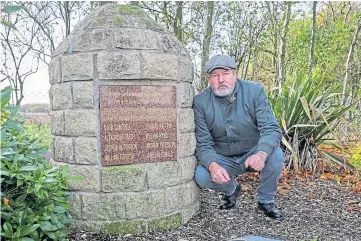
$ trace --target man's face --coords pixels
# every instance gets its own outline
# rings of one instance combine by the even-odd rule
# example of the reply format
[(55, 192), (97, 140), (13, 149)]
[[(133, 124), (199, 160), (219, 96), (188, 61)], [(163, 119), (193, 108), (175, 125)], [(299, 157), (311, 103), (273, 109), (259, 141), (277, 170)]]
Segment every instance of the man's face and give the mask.
[(232, 70), (222, 69), (215, 69), (209, 74), (208, 79), (208, 81), (215, 95), (223, 97), (229, 95), (233, 92), (235, 85), (236, 80), (236, 76), (237, 75), (233, 74)]

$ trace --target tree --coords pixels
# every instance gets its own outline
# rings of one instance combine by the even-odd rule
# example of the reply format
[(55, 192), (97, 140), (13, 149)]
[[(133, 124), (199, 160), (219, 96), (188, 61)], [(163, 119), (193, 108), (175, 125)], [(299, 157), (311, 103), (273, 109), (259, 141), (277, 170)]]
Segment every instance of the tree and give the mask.
[[(0, 73), (5, 76), (0, 82), (7, 80), (14, 91), (12, 94), (12, 101), (13, 105), (19, 105), (24, 97), (23, 93), (25, 80), (33, 73), (37, 72), (39, 65), (39, 59), (31, 55), (31, 46), (36, 42), (36, 37), (40, 31), (40, 27), (33, 24), (29, 19), (23, 18), (22, 10), (11, 16), (9, 14), (7, 21), (13, 23), (17, 26), (23, 27), (26, 31), (18, 31), (11, 28), (6, 28), (0, 33), (1, 37), (1, 43), (4, 60), (4, 63)], [(27, 61), (32, 64), (23, 64)], [(29, 45), (23, 45), (24, 41)]]
[(222, 25), (223, 29), (226, 33), (222, 41), (218, 41), (218, 45), (220, 45), (223, 52), (228, 52), (230, 55), (235, 57), (237, 68), (237, 75), (243, 78), (247, 78), (249, 69), (252, 68), (252, 78), (257, 68), (254, 67), (257, 57), (259, 46), (263, 41), (260, 36), (264, 31), (267, 24), (264, 17), (261, 4), (256, 2), (225, 2), (224, 7), (223, 5), (222, 22), (218, 25)]
[[(359, 33), (361, 28), (361, 17), (359, 17), (357, 23), (356, 29), (352, 40), (347, 58), (346, 65), (346, 71), (343, 85), (342, 94), (342, 101), (343, 105), (347, 106), (350, 105), (352, 96), (352, 91), (353, 87), (349, 88), (351, 91), (351, 96), (349, 96), (347, 89), (347, 84), (349, 77), (351, 74), (351, 69), (353, 58), (353, 54), (357, 39)], [(346, 112), (345, 113), (345, 119), (348, 120), (350, 119), (350, 112), (348, 111)], [(345, 134), (348, 135), (348, 127), (347, 122), (344, 127), (345, 131)]]
[(346, 89), (347, 89), (347, 85), (348, 79), (351, 73), (351, 65), (353, 57), (353, 52), (356, 44), (357, 38), (361, 28), (361, 17), (359, 17), (357, 23), (356, 29), (350, 46), (347, 58), (346, 65), (346, 72), (343, 85), (342, 96), (343, 103), (344, 105), (347, 104), (348, 100), (348, 95)]
[(311, 80), (312, 76), (312, 70), (314, 58), (314, 48), (315, 44), (316, 30), (316, 13), (317, 1), (314, 1), (313, 4), (313, 8), (312, 27), (312, 34), (310, 46), (310, 55), (309, 60), (308, 73), (308, 77), (309, 81)]
[(273, 80), (276, 84), (278, 80), (278, 72), (279, 74), (278, 67), (278, 59), (277, 61), (278, 46), (280, 26), (280, 22), (279, 17), (281, 15), (279, 11), (281, 8), (278, 2), (266, 2), (266, 6), (268, 10), (268, 17), (270, 20), (270, 30), (272, 42), (272, 50), (270, 51), (271, 50), (265, 51), (272, 55), (272, 65), (274, 76)]
[[(202, 65), (201, 61), (203, 41), (204, 37), (203, 24), (206, 20), (206, 3), (194, 1), (195, 2), (170, 2), (142, 1), (138, 5), (153, 18), (157, 22), (162, 25), (167, 29), (174, 33), (178, 40), (184, 44), (191, 56), (194, 63), (194, 85), (198, 87), (200, 84), (200, 80)], [(210, 46), (212, 46), (211, 42)]]
[(14, 29), (5, 29), (1, 34), (1, 41), (4, 59), (4, 67), (0, 73), (6, 77), (1, 77), (2, 81), (8, 81), (11, 86), (14, 90), (12, 94), (13, 104), (19, 105), (24, 97), (23, 91), (25, 82), (30, 75), (37, 72), (38, 68), (43, 64), (47, 65), (50, 62), (52, 53), (56, 47), (65, 37), (69, 35), (74, 25), (83, 18), (84, 14), (90, 7), (82, 2), (54, 2), (48, 1), (46, 2), (12, 2), (11, 4), (22, 6), (22, 10), (8, 17), (7, 21), (16, 23), (18, 31), (11, 31)]
[(207, 19), (205, 23), (204, 30), (204, 35), (202, 49), (201, 73), (200, 88), (200, 89), (204, 89), (208, 84), (206, 76), (205, 68), (205, 64), (209, 58), (210, 49), (210, 45), (212, 36), (213, 28), (213, 23), (212, 23), (214, 8), (214, 1), (211, 1), (207, 2)]
[(285, 78), (285, 62), (286, 42), (286, 36), (288, 28), (291, 10), (292, 2), (289, 2), (285, 3), (287, 7), (286, 11), (284, 13), (284, 22), (281, 35), (280, 38), (280, 42), (279, 61), (279, 70), (278, 81), (279, 93), (281, 93), (282, 88)]
[(176, 13), (174, 22), (173, 26), (175, 35), (181, 42), (183, 38), (182, 33), (183, 33), (182, 29), (183, 7), (184, 2), (182, 1), (177, 1), (176, 4), (177, 8), (176, 9)]

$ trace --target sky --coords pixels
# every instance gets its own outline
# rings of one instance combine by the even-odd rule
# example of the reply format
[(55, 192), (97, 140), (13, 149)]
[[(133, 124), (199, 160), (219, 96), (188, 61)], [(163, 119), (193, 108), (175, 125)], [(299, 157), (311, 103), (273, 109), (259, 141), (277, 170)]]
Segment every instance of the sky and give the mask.
[(22, 104), (36, 103), (49, 103), (49, 92), (50, 86), (47, 66), (46, 66), (39, 68), (38, 72), (30, 76), (29, 76), (24, 85), (24, 98), (22, 102)]
[[(48, 95), (50, 87), (48, 72), (48, 68), (45, 64), (45, 66), (39, 67), (38, 71), (35, 73), (29, 76), (24, 83), (24, 98), (21, 103), (23, 104), (38, 103), (50, 103), (49, 100), (49, 95)], [(8, 81), (5, 81), (0, 84), (1, 89), (7, 86), (10, 86)]]

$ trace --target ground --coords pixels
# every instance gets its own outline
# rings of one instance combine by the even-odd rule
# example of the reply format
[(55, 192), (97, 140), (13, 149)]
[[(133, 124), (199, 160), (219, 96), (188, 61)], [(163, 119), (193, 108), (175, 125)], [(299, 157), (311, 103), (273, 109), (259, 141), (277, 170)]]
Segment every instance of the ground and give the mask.
[(153, 233), (126, 237), (81, 232), (72, 234), (69, 239), (78, 241), (93, 240), (144, 241), (148, 240), (181, 241), (213, 241), (228, 240), (238, 237), (253, 235), (288, 241), (294, 240), (317, 241), (324, 240), (361, 241), (361, 193), (352, 191), (352, 183), (347, 184), (333, 180), (321, 180), (328, 178), (301, 177), (302, 175), (289, 176), (281, 179), (280, 186), (276, 201), (284, 215), (284, 221), (276, 222), (264, 216), (256, 207), (257, 200), (256, 193), (256, 188), (258, 184), (258, 177), (249, 174), (242, 176), (239, 180), (243, 187), (243, 192), (238, 201), (236, 209), (226, 211), (217, 209), (218, 201), (218, 194), (209, 190), (201, 190), (201, 211), (185, 225), (175, 230), (159, 231)]

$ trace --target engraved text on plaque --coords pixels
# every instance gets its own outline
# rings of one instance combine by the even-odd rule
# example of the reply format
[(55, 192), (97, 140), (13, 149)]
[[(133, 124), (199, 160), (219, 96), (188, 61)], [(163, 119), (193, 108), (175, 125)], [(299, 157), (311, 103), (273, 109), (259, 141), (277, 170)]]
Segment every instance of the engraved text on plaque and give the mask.
[(100, 86), (100, 117), (101, 137), (102, 155), (103, 165), (113, 165), (154, 162), (176, 160), (177, 156), (177, 136), (176, 95), (176, 88), (173, 86), (138, 86), (118, 85), (116, 86)]

